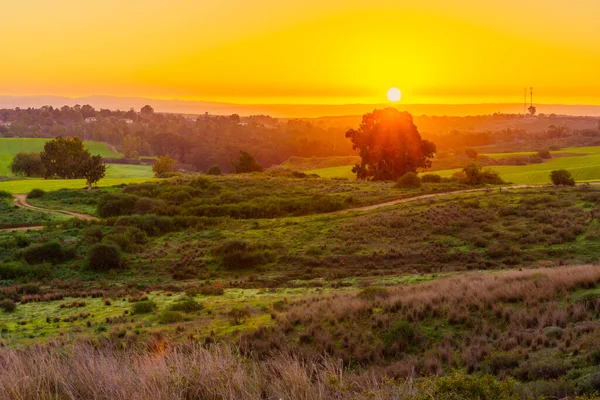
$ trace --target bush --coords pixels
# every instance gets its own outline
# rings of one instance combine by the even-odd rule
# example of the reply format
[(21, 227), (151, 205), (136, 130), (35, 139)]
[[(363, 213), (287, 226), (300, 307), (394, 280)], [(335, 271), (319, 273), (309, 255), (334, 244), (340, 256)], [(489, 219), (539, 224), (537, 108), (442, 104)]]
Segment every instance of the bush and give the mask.
[(168, 324), (180, 322), (183, 320), (183, 316), (180, 312), (167, 310), (167, 311), (162, 312), (159, 317), (159, 323), (162, 324)]
[(412, 172), (407, 172), (398, 179), (397, 182), (396, 187), (403, 188), (417, 188), (421, 187), (421, 180), (416, 173)]
[(550, 151), (548, 150), (540, 150), (536, 155), (541, 158), (544, 159), (550, 159), (551, 157)]
[(0, 265), (0, 280), (30, 279), (35, 280), (39, 280), (50, 279), (53, 274), (51, 264), (29, 265), (24, 265), (12, 263), (5, 263)]
[(135, 209), (136, 202), (138, 199), (136, 196), (124, 194), (106, 194), (98, 201), (98, 215), (103, 218), (125, 215), (129, 215), (133, 213)]
[(560, 170), (555, 170), (551, 172), (550, 177), (553, 184), (557, 186), (575, 186), (575, 181), (569, 171), (562, 169)]
[(89, 245), (95, 244), (101, 242), (104, 236), (102, 231), (100, 227), (96, 226), (92, 226), (85, 231), (84, 235), (86, 243)]
[(222, 175), (222, 173), (220, 167), (215, 165), (215, 166), (210, 167), (207, 171), (207, 174), (210, 175)]
[(228, 312), (227, 316), (228, 315), (230, 319), (232, 324), (237, 325), (241, 325), (250, 314), (249, 310), (246, 308), (233, 308)]
[(54, 264), (64, 261), (67, 257), (60, 243), (56, 241), (44, 243), (30, 246), (21, 251), (21, 257), (30, 265), (48, 262)]
[(0, 199), (4, 198), (5, 199), (10, 199), (12, 198), (12, 194), (6, 191), (2, 190), (0, 190)]
[(272, 253), (259, 246), (254, 246), (242, 241), (236, 240), (232, 240), (226, 242), (216, 250), (221, 259), (221, 265), (228, 269), (249, 269), (263, 265), (271, 261)]
[(432, 174), (426, 174), (421, 177), (421, 182), (424, 183), (441, 183), (442, 179), (440, 175)]
[(28, 193), (27, 198), (32, 198), (30, 199), (39, 198), (44, 197), (45, 193), (43, 190), (39, 189), (33, 189)]
[(179, 311), (189, 313), (200, 311), (203, 307), (203, 305), (191, 299), (184, 299), (186, 300), (179, 301), (173, 304), (169, 308), (169, 310), (174, 311)]
[(483, 170), (482, 166), (476, 163), (470, 163), (463, 169), (462, 173), (456, 174), (456, 179), (466, 184), (471, 185), (494, 184), (503, 184), (504, 182), (500, 177), (497, 172), (490, 170)]
[(16, 310), (16, 305), (13, 300), (7, 299), (6, 299), (1, 302), (0, 303), (0, 308), (4, 310), (6, 312), (12, 313), (13, 312)]
[(377, 298), (389, 298), (391, 294), (386, 288), (373, 286), (372, 287), (368, 287), (362, 290), (358, 293), (357, 297), (367, 300), (374, 300)]
[(412, 324), (406, 321), (399, 321), (392, 326), (389, 330), (382, 335), (383, 342), (386, 347), (391, 349), (395, 348), (400, 351), (404, 351), (417, 344), (420, 335), (419, 333)]
[(132, 313), (135, 314), (147, 314), (153, 312), (156, 308), (156, 304), (152, 301), (139, 301), (141, 302), (136, 302), (132, 307)]
[(88, 249), (87, 262), (88, 267), (92, 270), (101, 272), (121, 268), (121, 253), (118, 247), (112, 244), (100, 243), (92, 246)]

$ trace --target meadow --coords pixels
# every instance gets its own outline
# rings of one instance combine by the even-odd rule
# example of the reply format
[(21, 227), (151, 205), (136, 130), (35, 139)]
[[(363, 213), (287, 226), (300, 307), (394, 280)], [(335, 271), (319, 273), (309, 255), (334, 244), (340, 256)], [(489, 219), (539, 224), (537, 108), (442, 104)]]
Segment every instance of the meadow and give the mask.
[[(350, 208), (447, 190), (447, 184), (424, 184), (422, 188), (400, 189), (389, 183), (321, 179), (297, 174), (270, 173), (228, 176), (189, 176), (87, 192), (63, 189), (30, 201), (37, 206), (96, 214), (100, 221), (55, 221), (45, 230), (14, 233), (0, 231), (0, 303), (17, 305), (12, 312), (0, 311), (0, 330), (5, 348), (0, 350), (0, 365), (18, 365), (0, 380), (0, 393), (26, 393), (32, 385), (23, 385), (22, 370), (45, 391), (69, 396), (142, 398), (151, 391), (162, 393), (174, 384), (172, 371), (177, 371), (179, 394), (163, 398), (189, 398), (191, 392), (203, 398), (297, 398), (444, 398), (450, 388), (460, 394), (483, 391), (479, 399), (522, 399), (595, 393), (599, 389), (600, 277), (596, 264), (600, 258), (600, 189), (593, 186), (510, 190), (493, 188), (479, 192), (450, 194), (360, 212)], [(121, 260), (119, 268), (108, 271), (91, 270), (89, 250), (99, 244), (117, 247)], [(94, 381), (84, 378), (78, 365), (92, 354), (104, 362), (94, 364)], [(62, 371), (59, 378), (48, 379), (53, 369)], [(114, 388), (115, 392), (103, 394), (99, 386)], [(30, 362), (32, 356), (44, 361), (37, 367)], [(229, 381), (227, 393), (216, 382)], [(140, 385), (148, 376), (161, 377)], [(49, 248), (59, 256), (48, 259)], [(114, 375), (122, 366), (128, 373)]]
[[(580, 182), (600, 180), (600, 146), (567, 148), (551, 153), (561, 155), (546, 162), (526, 165), (508, 166), (501, 165), (487, 167), (499, 173), (503, 180), (510, 183), (539, 185), (551, 183), (550, 178), (550, 172), (559, 169), (565, 169), (571, 172), (575, 180)], [(330, 178), (357, 179), (351, 170), (353, 166), (339, 166), (319, 169), (314, 169), (304, 172)], [(481, 154), (496, 159), (533, 155), (533, 152), (516, 152), (510, 153)], [(461, 169), (426, 171), (449, 178)]]
[[(12, 176), (9, 167), (13, 157), (20, 152), (43, 152), (44, 144), (51, 139), (33, 138), (0, 138), (0, 176)], [(122, 158), (124, 155), (114, 152), (106, 143), (90, 141), (85, 141), (85, 147), (94, 155), (98, 154), (107, 158)]]

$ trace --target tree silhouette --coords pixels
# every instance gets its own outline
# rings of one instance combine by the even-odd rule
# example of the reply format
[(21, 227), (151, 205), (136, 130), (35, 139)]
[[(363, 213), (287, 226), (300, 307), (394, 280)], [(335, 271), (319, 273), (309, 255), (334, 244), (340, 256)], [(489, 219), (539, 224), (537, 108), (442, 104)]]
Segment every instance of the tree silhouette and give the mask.
[(352, 142), (354, 150), (360, 150), (361, 163), (354, 166), (352, 170), (359, 179), (378, 180), (396, 180), (408, 172), (416, 172), (418, 168), (427, 168), (431, 166), (431, 161), (436, 151), (436, 146), (431, 142), (422, 139), (414, 123), (411, 114), (399, 111), (393, 108), (388, 108), (380, 110), (376, 110), (363, 116), (362, 122), (358, 130), (349, 130), (346, 135)]

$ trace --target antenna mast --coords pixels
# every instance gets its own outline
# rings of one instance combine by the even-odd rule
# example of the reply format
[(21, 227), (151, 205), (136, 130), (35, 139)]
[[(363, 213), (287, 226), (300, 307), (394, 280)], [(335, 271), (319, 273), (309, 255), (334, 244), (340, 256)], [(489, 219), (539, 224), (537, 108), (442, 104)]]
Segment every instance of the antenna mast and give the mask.
[(531, 87), (530, 90), (530, 106), (528, 109), (529, 112), (531, 116), (535, 116), (536, 112), (537, 111), (535, 106), (533, 106), (533, 87)]

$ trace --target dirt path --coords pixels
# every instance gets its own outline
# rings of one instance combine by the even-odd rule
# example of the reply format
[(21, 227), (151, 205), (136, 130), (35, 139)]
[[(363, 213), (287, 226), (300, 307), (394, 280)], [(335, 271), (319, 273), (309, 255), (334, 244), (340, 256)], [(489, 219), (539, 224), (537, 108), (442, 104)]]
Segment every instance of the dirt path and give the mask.
[[(45, 212), (48, 212), (61, 214), (68, 215), (77, 219), (92, 221), (98, 220), (98, 218), (91, 215), (67, 211), (61, 210), (56, 210), (43, 208), (34, 206), (27, 202), (27, 195), (23, 194), (13, 194), (14, 198), (13, 203), (17, 206), (22, 208)], [(44, 228), (44, 226), (21, 226), (23, 227), (4, 228), (0, 229), (0, 231), (18, 231), (35, 230), (39, 230)]]
[[(361, 211), (369, 211), (378, 209), (384, 207), (393, 206), (399, 204), (440, 197), (462, 194), (480, 192), (494, 192), (508, 190), (512, 190), (532, 188), (542, 188), (555, 187), (552, 185), (533, 185), (521, 184), (521, 185), (489, 187), (481, 188), (460, 190), (447, 192), (434, 193), (398, 199), (372, 205), (347, 209), (334, 212), (333, 214), (340, 214)], [(590, 182), (588, 183), (584, 183), (578, 184), (578, 186), (589, 185), (600, 185), (600, 182)]]

